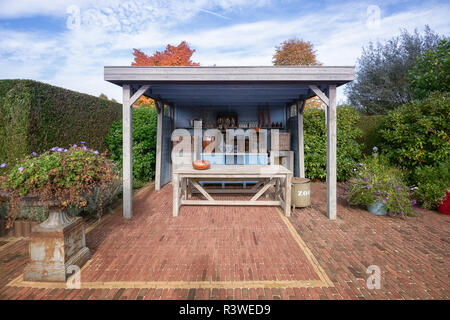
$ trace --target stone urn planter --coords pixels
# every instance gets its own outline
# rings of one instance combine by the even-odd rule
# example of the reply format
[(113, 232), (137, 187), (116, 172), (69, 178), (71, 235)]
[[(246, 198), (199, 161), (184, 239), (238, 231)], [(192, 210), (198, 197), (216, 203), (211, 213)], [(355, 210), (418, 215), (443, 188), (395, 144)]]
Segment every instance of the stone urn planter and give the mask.
[[(29, 281), (38, 281), (65, 282), (71, 274), (67, 272), (70, 266), (71, 270), (76, 265), (80, 268), (87, 262), (90, 257), (90, 252), (86, 245), (84, 223), (82, 217), (72, 217), (68, 215), (60, 201), (54, 200), (46, 201), (42, 201), (37, 197), (32, 197), (24, 196), (20, 202), (33, 206), (43, 206), (48, 207), (49, 213), (48, 219), (39, 224), (32, 227), (32, 232), (30, 236), (29, 253), (29, 262), (24, 271), (24, 280)], [(10, 198), (10, 194), (0, 190), (0, 199), (6, 201)]]

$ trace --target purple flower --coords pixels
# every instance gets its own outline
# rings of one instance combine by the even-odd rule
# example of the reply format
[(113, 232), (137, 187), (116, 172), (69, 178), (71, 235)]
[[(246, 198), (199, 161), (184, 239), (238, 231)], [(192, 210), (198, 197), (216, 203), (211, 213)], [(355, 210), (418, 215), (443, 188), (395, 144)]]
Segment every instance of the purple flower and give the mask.
[(56, 151), (58, 147), (54, 147), (50, 149), (52, 150), (50, 151)]
[(68, 150), (69, 149), (64, 149), (64, 152), (67, 152)]
[(415, 205), (416, 205), (417, 202), (414, 200), (412, 202), (413, 207)]
[(77, 148), (77, 145), (75, 144), (71, 147), (76, 148)]
[(390, 198), (387, 196), (386, 199), (387, 200)]
[(39, 155), (35, 152), (32, 152), (32, 155), (35, 157)]
[(402, 189), (398, 186), (394, 187), (399, 191)]
[(392, 215), (393, 214), (392, 211), (388, 210), (387, 214), (388, 212), (388, 215)]
[(377, 195), (379, 194), (379, 191), (375, 191), (374, 194)]
[(371, 189), (372, 187), (372, 185), (370, 183), (368, 186), (367, 184), (367, 189)]
[(87, 150), (87, 147), (83, 145), (82, 149), (83, 147), (83, 150)]
[(115, 167), (117, 166), (116, 163), (111, 164)]
[(368, 181), (370, 179), (368, 177), (364, 177), (364, 181)]
[(386, 201), (384, 200), (382, 200), (382, 203), (386, 203)]
[(58, 152), (62, 152), (63, 150), (63, 148), (58, 148), (57, 150)]
[(6, 163), (2, 163), (0, 166), (0, 168), (4, 168), (6, 165)]
[(363, 166), (363, 163), (359, 163), (359, 166)]
[(81, 144), (85, 144), (86, 142), (85, 141), (81, 141)]
[(22, 172), (24, 169), (24, 167), (19, 167), (18, 170), (20, 172)]
[(96, 150), (92, 153), (97, 154), (98, 154), (100, 153)]
[(375, 145), (373, 148), (373, 152), (377, 152), (378, 150), (378, 149)]

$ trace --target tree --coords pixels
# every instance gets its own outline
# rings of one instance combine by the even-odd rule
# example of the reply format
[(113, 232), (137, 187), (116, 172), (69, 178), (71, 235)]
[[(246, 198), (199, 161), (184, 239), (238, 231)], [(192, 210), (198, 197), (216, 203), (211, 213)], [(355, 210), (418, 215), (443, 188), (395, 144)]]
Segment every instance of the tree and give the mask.
[[(195, 51), (195, 49), (191, 49), (188, 44), (184, 40), (177, 46), (173, 46), (168, 44), (166, 48), (163, 52), (156, 51), (152, 56), (148, 56), (143, 52), (137, 49), (133, 49), (134, 61), (131, 66), (199, 66), (199, 63), (193, 62), (191, 59), (192, 55)], [(154, 106), (154, 102), (153, 99), (146, 98), (145, 96), (141, 96), (136, 103), (138, 105)]]
[[(276, 51), (273, 57), (272, 61), (275, 66), (287, 65), (302, 66), (317, 65), (321, 65), (321, 63), (317, 61), (316, 53), (311, 42), (306, 42), (302, 40), (295, 39), (291, 39), (283, 42), (278, 46), (276, 47)], [(305, 109), (317, 108), (318, 109), (323, 109), (325, 106), (321, 100), (317, 96), (307, 100), (305, 105)]]
[(137, 49), (133, 49), (134, 61), (131, 66), (199, 66), (199, 63), (193, 62), (191, 59), (192, 55), (195, 51), (195, 49), (190, 49), (189, 45), (184, 41), (177, 46), (173, 46), (168, 44), (166, 48), (163, 52), (156, 51), (152, 56), (148, 56), (144, 53)]
[(102, 92), (99, 96), (99, 98), (104, 100), (108, 100), (108, 97), (104, 94)]
[(356, 107), (360, 113), (371, 115), (376, 114), (384, 114), (388, 111), (408, 102), (414, 97), (408, 81), (408, 72), (416, 64), (416, 58), (422, 55), (426, 49), (434, 49), (442, 38), (434, 32), (426, 25), (423, 37), (416, 29), (412, 35), (405, 30), (402, 30), (400, 35), (389, 40), (383, 44), (379, 43), (375, 46), (372, 42), (364, 49), (362, 55), (358, 60), (358, 67), (356, 75), (356, 80), (347, 86), (346, 93), (349, 99), (350, 103)]
[(417, 59), (417, 63), (412, 69), (409, 74), (410, 85), (414, 92), (415, 98), (425, 98), (430, 93), (434, 91), (445, 92), (450, 92), (450, 41), (446, 40), (442, 40), (434, 50), (430, 49), (426, 50), (422, 56)]
[(291, 39), (285, 41), (276, 47), (276, 51), (273, 57), (272, 61), (275, 66), (286, 65), (303, 66), (316, 65), (320, 65), (316, 58), (316, 52), (313, 48), (313, 44), (310, 42), (306, 42), (302, 40), (296, 39)]

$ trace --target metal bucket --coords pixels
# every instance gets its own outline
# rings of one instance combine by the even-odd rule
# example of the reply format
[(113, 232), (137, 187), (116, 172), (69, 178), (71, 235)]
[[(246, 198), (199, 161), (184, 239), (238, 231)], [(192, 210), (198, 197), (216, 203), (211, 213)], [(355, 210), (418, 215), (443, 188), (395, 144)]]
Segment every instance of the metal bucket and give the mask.
[(292, 178), (291, 199), (291, 205), (294, 209), (296, 208), (301, 208), (311, 206), (310, 189), (310, 179), (304, 178)]

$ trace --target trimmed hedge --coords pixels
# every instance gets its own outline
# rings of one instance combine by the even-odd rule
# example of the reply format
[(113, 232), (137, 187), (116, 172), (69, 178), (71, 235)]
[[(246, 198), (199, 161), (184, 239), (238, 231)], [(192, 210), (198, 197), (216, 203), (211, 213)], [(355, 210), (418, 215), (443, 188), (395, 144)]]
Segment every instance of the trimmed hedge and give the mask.
[(41, 153), (55, 146), (66, 146), (85, 141), (89, 147), (102, 151), (106, 150), (104, 139), (110, 128), (111, 123), (121, 118), (122, 108), (120, 104), (39, 82), (30, 80), (0, 80), (0, 162), (14, 163), (33, 152)]
[[(359, 116), (354, 107), (348, 106), (341, 106), (337, 108), (337, 181), (346, 181), (351, 175), (356, 162), (360, 160), (361, 156), (361, 146), (357, 141), (361, 136), (361, 130), (356, 126)], [(326, 176), (326, 138), (325, 115), (324, 110), (316, 109), (305, 109), (304, 114), (305, 164), (306, 176), (311, 179), (325, 180)]]
[[(155, 173), (156, 153), (156, 143), (157, 113), (155, 107), (142, 106), (139, 108), (133, 108), (133, 121), (132, 125), (133, 137), (133, 184), (134, 188), (138, 188), (147, 182), (154, 178)], [(105, 139), (107, 146), (111, 153), (111, 159), (117, 164), (119, 168), (122, 168), (122, 143), (123, 139), (122, 132), (122, 121), (117, 121), (112, 124), (108, 134)]]
[(375, 146), (379, 147), (382, 141), (382, 137), (379, 130), (381, 127), (385, 116), (381, 115), (374, 115), (370, 116), (361, 116), (357, 123), (358, 128), (362, 130), (362, 135), (357, 141), (363, 145), (363, 154), (368, 155), (372, 154), (373, 147)]
[(420, 100), (414, 100), (388, 113), (380, 131), (383, 138), (383, 142), (381, 151), (387, 155), (392, 163), (406, 169), (411, 173), (418, 167), (433, 166), (443, 161), (446, 161), (450, 155), (450, 93), (432, 93), (427, 98)]

